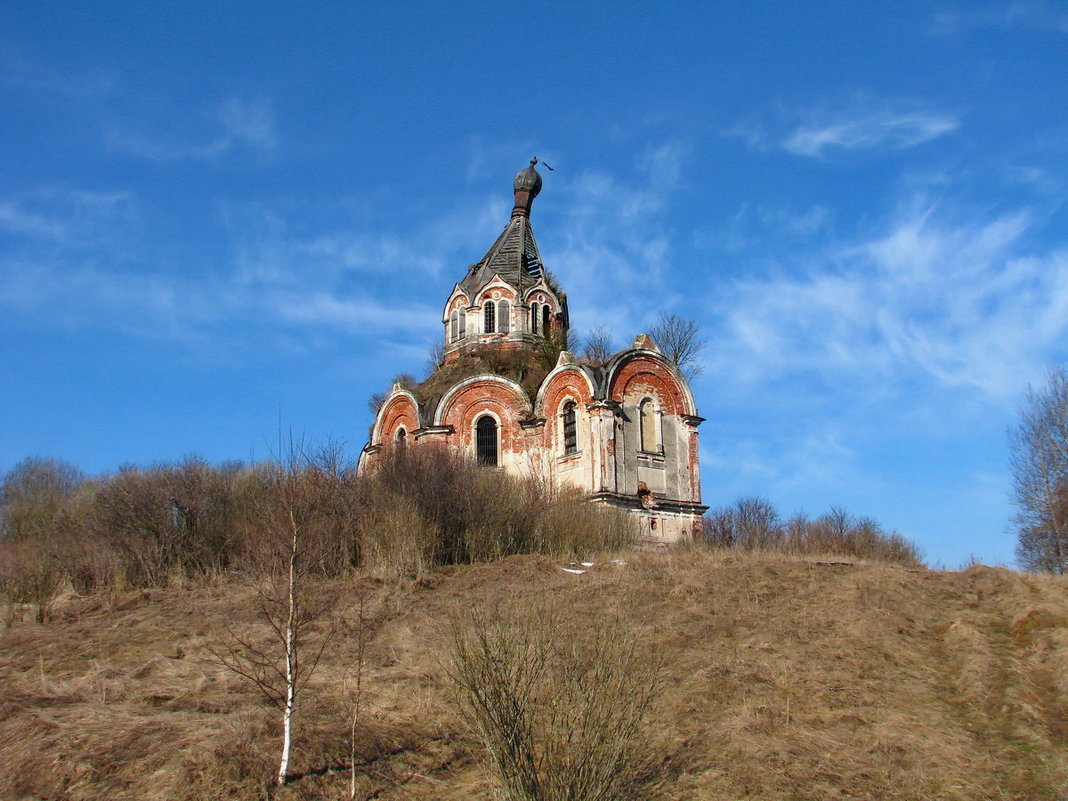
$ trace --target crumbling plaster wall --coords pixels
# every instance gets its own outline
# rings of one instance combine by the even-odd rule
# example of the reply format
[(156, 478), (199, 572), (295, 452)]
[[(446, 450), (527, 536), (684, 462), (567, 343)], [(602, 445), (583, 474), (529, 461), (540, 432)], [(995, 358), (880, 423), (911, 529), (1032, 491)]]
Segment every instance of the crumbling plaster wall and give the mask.
[[(638, 516), (643, 536), (669, 542), (692, 538), (700, 517), (700, 497), (697, 430), (692, 398), (681, 379), (659, 353), (638, 349), (619, 354), (609, 367), (600, 392), (589, 368), (563, 360), (545, 379), (533, 402), (518, 384), (496, 375), (475, 376), (459, 382), (441, 398), (432, 421), (421, 419), (412, 394), (397, 388), (378, 413), (365, 463), (372, 464), (379, 449), (393, 444), (398, 427), (406, 427), (410, 442), (421, 448), (436, 442), (475, 455), (475, 421), (487, 412), (499, 422), (499, 467), (511, 473), (549, 480), (556, 486), (571, 486)], [(652, 452), (641, 451), (640, 403), (648, 397), (656, 404), (659, 448)], [(577, 453), (564, 453), (562, 409), (569, 399), (576, 402)], [(419, 428), (426, 432), (418, 442), (410, 435)]]

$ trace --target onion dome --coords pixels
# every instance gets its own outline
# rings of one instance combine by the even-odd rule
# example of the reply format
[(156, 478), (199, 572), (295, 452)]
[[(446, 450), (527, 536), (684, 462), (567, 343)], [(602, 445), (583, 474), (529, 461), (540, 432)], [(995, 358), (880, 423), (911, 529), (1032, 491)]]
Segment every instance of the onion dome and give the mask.
[(516, 174), (514, 182), (514, 188), (515, 192), (525, 191), (529, 193), (529, 198), (531, 201), (540, 193), (543, 183), (542, 177), (535, 168), (538, 161), (537, 157), (533, 157), (530, 161), (530, 165)]

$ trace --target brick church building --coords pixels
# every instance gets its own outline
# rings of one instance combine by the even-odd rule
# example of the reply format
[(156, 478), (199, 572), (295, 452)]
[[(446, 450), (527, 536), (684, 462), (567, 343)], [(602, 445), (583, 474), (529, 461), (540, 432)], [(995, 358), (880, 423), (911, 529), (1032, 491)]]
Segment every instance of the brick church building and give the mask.
[(515, 176), (513, 214), (501, 234), (478, 263), (471, 265), (443, 304), (443, 360), (434, 373), (418, 385), (395, 384), (378, 410), (359, 467), (368, 470), (387, 448), (444, 446), (457, 449), (485, 467), (545, 478), (557, 486), (571, 485), (588, 494), (592, 501), (610, 504), (640, 517), (644, 538), (672, 542), (689, 538), (699, 531), (702, 512), (698, 457), (698, 426), (701, 422), (687, 381), (646, 334), (638, 335), (631, 346), (599, 364), (584, 363), (565, 349), (570, 322), (566, 294), (544, 268), (530, 222), (531, 205), (543, 186), (534, 160)]

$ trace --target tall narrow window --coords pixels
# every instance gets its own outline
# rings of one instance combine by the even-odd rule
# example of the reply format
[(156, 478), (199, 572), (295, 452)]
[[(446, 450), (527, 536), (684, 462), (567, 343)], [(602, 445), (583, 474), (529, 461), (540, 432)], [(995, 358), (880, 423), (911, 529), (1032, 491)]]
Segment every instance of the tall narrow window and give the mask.
[(407, 433), (404, 428), (400, 428), (396, 433), (396, 444), (399, 449), (405, 449), (407, 442)]
[(508, 300), (503, 299), (498, 302), (498, 323), (497, 330), (501, 333), (508, 333), (510, 329), (510, 305)]
[(484, 311), (484, 326), (483, 333), (494, 333), (495, 329), (495, 311), (496, 305), (494, 301), (489, 300), (485, 302)]
[(451, 315), (450, 336), (450, 342), (455, 342), (459, 337), (459, 315), (458, 311), (454, 310)]
[(659, 452), (658, 439), (656, 429), (657, 415), (654, 403), (651, 399), (646, 398), (641, 403), (639, 408), (640, 428), (640, 449), (645, 452), (654, 453)]
[(549, 307), (547, 304), (542, 306), (541, 310), (542, 314), (542, 334), (547, 337), (551, 335), (550, 320), (551, 320)]
[(563, 421), (563, 433), (564, 451), (565, 455), (573, 454), (577, 452), (576, 407), (575, 401), (569, 401), (564, 404), (562, 417)]
[(479, 465), (494, 467), (498, 466), (498, 428), (496, 420), (488, 415), (484, 415), (476, 422), (476, 457)]
[(458, 310), (459, 323), (459, 327), (458, 334), (461, 339), (466, 336), (466, 310)]
[(531, 318), (530, 327), (531, 333), (536, 334), (539, 332), (540, 314), (539, 308), (540, 304), (533, 302), (530, 307), (531, 313)]

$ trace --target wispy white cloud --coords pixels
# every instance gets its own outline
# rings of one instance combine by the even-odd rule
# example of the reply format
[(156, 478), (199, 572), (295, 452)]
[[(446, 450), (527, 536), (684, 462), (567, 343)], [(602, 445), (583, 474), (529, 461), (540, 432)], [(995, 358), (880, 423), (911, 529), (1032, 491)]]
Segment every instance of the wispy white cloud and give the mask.
[(222, 130), (209, 141), (200, 143), (163, 134), (151, 134), (125, 123), (112, 123), (105, 127), (106, 142), (111, 149), (138, 157), (161, 162), (200, 160), (212, 161), (240, 150), (245, 150), (261, 154), (272, 154), (279, 144), (274, 106), (270, 98), (245, 99), (234, 97), (220, 102), (213, 115), (214, 125)]
[(952, 133), (960, 127), (959, 115), (949, 111), (933, 109), (913, 101), (881, 99), (860, 91), (839, 102), (822, 102), (806, 109), (780, 108), (774, 121), (750, 116), (718, 131), (726, 139), (739, 139), (752, 151), (767, 151), (781, 149), (799, 156), (821, 158), (838, 151), (852, 151), (882, 149), (907, 149)]
[(128, 219), (133, 214), (134, 200), (130, 192), (118, 191), (92, 191), (44, 188), (31, 192), (16, 193), (0, 197), (0, 231), (32, 238), (72, 244), (79, 240), (92, 240), (103, 228), (121, 220)]
[(13, 47), (7, 43), (0, 43), (0, 85), (19, 91), (37, 94), (44, 93), (77, 102), (98, 100), (113, 94), (118, 84), (117, 75), (111, 71), (99, 69), (86, 72), (63, 71), (54, 64), (37, 58), (25, 50)]
[[(632, 175), (625, 177), (603, 171), (588, 170), (554, 188), (558, 198), (555, 202), (567, 211), (551, 242), (543, 243), (542, 257), (566, 287), (574, 307), (587, 310), (578, 324), (583, 327), (610, 326), (621, 341), (630, 339), (649, 316), (643, 288), (670, 268), (672, 235), (667, 214), (672, 198), (677, 193), (690, 149), (685, 142), (670, 140), (646, 147), (637, 157)], [(606, 279), (611, 281), (612, 291), (606, 293)]]
[(1052, 30), (1068, 33), (1068, 14), (1063, 7), (1039, 0), (1016, 0), (1015, 2), (973, 3), (958, 8), (939, 11), (932, 21), (930, 32), (934, 35), (955, 35), (982, 28), (1026, 28)]
[(865, 386), (920, 374), (945, 387), (970, 388), (997, 402), (1014, 396), (1035, 374), (1047, 354), (1068, 342), (1068, 251), (1027, 254), (1022, 243), (1034, 221), (1026, 211), (981, 220), (950, 219), (930, 203), (919, 199), (902, 212), (883, 232), (867, 240), (811, 254), (806, 262), (772, 278), (741, 281), (728, 291), (720, 309), (725, 325), (716, 333), (714, 370), (737, 375), (741, 366), (756, 381), (795, 371), (831, 376)]
[(281, 319), (294, 323), (333, 326), (351, 333), (365, 333), (369, 330), (380, 331), (437, 332), (439, 327), (438, 317), (441, 311), (421, 303), (388, 303), (364, 293), (356, 297), (341, 297), (322, 290), (305, 293), (293, 293), (269, 294), (268, 304)]
[(927, 111), (905, 111), (889, 109), (873, 110), (849, 110), (824, 114), (814, 114), (811, 120), (797, 127), (782, 142), (782, 147), (797, 156), (822, 157), (827, 151), (836, 149), (853, 150), (886, 147), (899, 149), (912, 147), (947, 134), (957, 129), (960, 123), (956, 116), (945, 112)]

